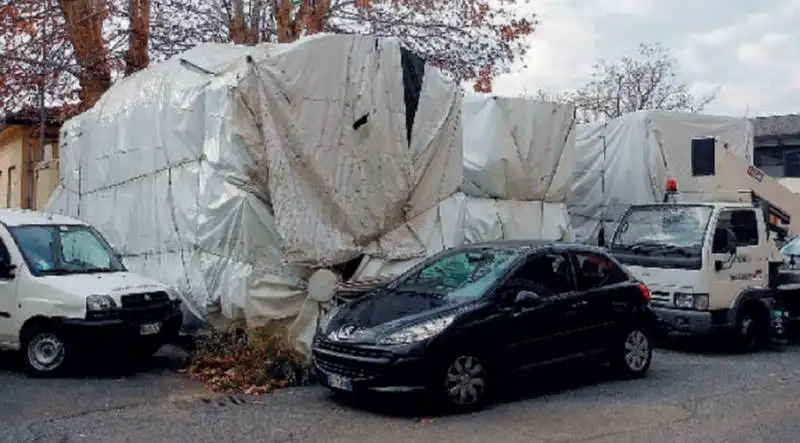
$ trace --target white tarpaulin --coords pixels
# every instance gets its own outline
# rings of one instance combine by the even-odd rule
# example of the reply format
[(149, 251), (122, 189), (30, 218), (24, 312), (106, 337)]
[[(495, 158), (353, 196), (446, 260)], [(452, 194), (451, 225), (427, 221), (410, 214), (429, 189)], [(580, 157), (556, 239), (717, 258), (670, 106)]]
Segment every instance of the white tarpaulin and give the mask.
[(625, 114), (608, 122), (577, 126), (577, 135), (575, 144), (577, 169), (570, 196), (567, 200), (576, 240), (597, 243), (601, 224), (604, 219), (605, 240), (610, 240), (616, 221), (631, 204), (660, 202), (663, 197), (667, 177), (675, 177), (681, 190), (703, 191), (713, 185), (713, 177), (691, 177), (691, 141), (696, 138), (715, 137), (718, 145), (752, 162), (753, 154), (752, 124), (745, 118), (738, 118), (658, 111)]
[[(453, 194), (462, 180), (461, 130), (457, 127), (462, 93), (436, 70), (400, 47), (396, 40), (359, 36), (318, 35), (292, 44), (249, 47), (204, 44), (116, 83), (91, 110), (70, 120), (62, 127), (61, 182), (47, 209), (77, 217), (96, 225), (123, 254), (129, 268), (177, 287), (198, 316), (207, 316), (218, 308), (226, 319), (244, 317), (252, 324), (295, 316), (304, 304), (310, 268), (348, 260), (379, 238)], [(391, 259), (423, 254), (426, 246), (405, 237), (401, 243), (384, 242), (369, 252)], [(287, 266), (281, 259), (290, 261), (304, 266)]]
[[(469, 95), (463, 100), (462, 117), (464, 152), (464, 181), (460, 192), (385, 237), (397, 242), (402, 238), (416, 238), (425, 244), (428, 256), (447, 248), (465, 243), (505, 239), (573, 239), (565, 201), (569, 193), (574, 167), (574, 109), (572, 105), (541, 102), (527, 99)], [(420, 260), (394, 261), (367, 257), (356, 278), (397, 275)]]

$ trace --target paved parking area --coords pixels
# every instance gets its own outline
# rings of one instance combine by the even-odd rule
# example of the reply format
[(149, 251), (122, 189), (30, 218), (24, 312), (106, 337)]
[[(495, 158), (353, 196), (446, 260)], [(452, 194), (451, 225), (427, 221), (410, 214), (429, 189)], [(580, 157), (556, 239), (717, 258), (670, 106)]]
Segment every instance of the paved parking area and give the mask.
[(671, 351), (658, 351), (650, 378), (620, 383), (589, 374), (574, 380), (561, 380), (551, 377), (531, 380), (530, 387), (484, 411), (469, 415), (422, 419), (411, 414), (405, 399), (386, 397), (365, 409), (337, 402), (322, 388), (293, 389), (262, 397), (216, 397), (205, 394), (200, 386), (169, 369), (169, 359), (156, 360), (153, 368), (138, 374), (76, 380), (30, 380), (12, 370), (0, 370), (0, 442), (218, 442), (239, 441), (280, 442), (459, 442), (689, 442), (795, 442), (800, 431), (797, 414), (800, 404), (800, 344), (751, 355), (700, 354)]

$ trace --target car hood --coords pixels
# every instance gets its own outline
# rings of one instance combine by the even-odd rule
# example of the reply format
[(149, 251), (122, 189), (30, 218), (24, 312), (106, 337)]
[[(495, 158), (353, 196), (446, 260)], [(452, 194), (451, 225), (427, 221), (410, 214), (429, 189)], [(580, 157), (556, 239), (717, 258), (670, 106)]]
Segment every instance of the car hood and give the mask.
[(115, 272), (111, 273), (79, 274), (37, 277), (38, 282), (61, 292), (68, 293), (83, 297), (94, 294), (102, 294), (109, 295), (118, 302), (121, 295), (133, 293), (167, 290), (166, 286), (155, 280), (130, 272)]
[(383, 289), (352, 302), (329, 323), (329, 330), (351, 325), (361, 329), (366, 329), (396, 323), (404, 323), (419, 317), (425, 317), (461, 304), (462, 300), (457, 300), (444, 296), (422, 292), (398, 291)]

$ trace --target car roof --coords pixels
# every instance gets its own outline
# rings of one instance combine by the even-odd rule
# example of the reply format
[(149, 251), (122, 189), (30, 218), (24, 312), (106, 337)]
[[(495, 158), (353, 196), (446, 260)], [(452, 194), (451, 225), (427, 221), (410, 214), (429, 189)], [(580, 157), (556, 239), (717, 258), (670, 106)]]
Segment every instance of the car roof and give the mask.
[(564, 242), (552, 240), (500, 240), (472, 243), (459, 246), (452, 249), (457, 250), (480, 249), (489, 248), (500, 250), (509, 249), (527, 249), (531, 252), (548, 249), (550, 250), (568, 252), (589, 252), (594, 253), (607, 254), (606, 250), (597, 246), (580, 243)]
[(10, 227), (28, 225), (87, 225), (86, 223), (74, 218), (56, 214), (46, 213), (25, 209), (9, 208), (11, 209), (0, 209), (0, 223), (6, 226)]

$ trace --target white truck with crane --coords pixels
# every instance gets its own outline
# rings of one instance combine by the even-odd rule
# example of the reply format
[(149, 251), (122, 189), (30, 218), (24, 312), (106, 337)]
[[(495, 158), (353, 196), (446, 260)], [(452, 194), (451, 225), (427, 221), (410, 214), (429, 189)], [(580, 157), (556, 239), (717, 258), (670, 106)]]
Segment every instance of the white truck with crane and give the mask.
[(632, 205), (620, 219), (608, 249), (651, 289), (651, 305), (669, 334), (700, 335), (725, 334), (733, 338), (738, 349), (750, 351), (764, 346), (773, 338), (783, 339), (790, 320), (800, 317), (800, 285), (793, 281), (793, 274), (781, 270), (783, 261), (774, 239), (786, 237), (788, 232), (800, 233), (800, 198), (756, 167), (719, 146), (714, 138), (692, 140), (691, 177), (707, 178), (704, 190), (679, 191), (677, 179), (667, 179), (665, 197), (662, 203)]

